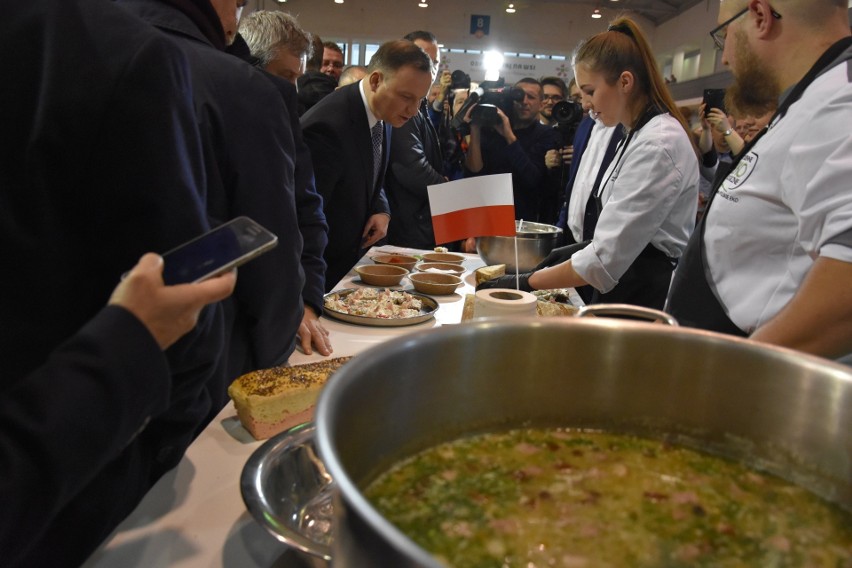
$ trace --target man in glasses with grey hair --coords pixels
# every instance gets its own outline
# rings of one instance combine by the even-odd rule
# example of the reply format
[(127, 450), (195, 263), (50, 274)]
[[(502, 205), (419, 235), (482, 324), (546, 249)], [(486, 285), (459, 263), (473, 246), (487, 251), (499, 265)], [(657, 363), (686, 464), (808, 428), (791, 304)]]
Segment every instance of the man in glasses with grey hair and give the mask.
[(852, 129), (852, 46), (846, 0), (755, 0), (722, 0), (717, 26), (711, 33), (736, 81), (727, 91), (735, 106), (750, 107), (768, 97), (776, 97), (780, 106), (766, 128), (746, 146), (727, 177), (715, 188), (702, 222), (697, 228), (674, 276), (667, 309), (685, 325), (730, 333), (827, 357), (839, 357), (852, 352)]

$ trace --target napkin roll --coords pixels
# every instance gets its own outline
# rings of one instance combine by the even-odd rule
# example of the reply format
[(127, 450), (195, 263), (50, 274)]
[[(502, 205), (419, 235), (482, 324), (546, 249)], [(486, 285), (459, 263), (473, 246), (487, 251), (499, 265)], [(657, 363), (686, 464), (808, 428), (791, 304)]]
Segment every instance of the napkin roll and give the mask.
[(512, 289), (492, 288), (476, 291), (474, 301), (474, 319), (496, 317), (523, 317), (536, 315), (536, 305), (537, 299), (534, 295), (524, 291)]

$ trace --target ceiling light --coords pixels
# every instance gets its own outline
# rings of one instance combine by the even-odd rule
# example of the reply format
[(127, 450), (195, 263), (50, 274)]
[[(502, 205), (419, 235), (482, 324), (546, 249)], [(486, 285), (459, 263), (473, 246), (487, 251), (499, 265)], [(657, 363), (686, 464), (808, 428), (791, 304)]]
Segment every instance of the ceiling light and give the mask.
[(485, 70), (485, 75), (484, 79), (487, 81), (495, 81), (499, 79), (500, 71), (502, 68), (504, 60), (504, 56), (499, 51), (493, 50), (484, 51), (483, 58), (483, 66)]
[(340, 4), (344, 3), (344, 0), (334, 0), (335, 3)]
[(601, 14), (599, 9), (596, 8), (591, 16), (594, 19), (598, 19), (602, 18), (602, 14)]
[(422, 8), (428, 8), (428, 4), (426, 1), (422, 1), (420, 2), (419, 2), (418, 6)]
[(506, 9), (506, 12), (509, 13), (515, 13), (516, 11), (514, 4), (510, 3)]

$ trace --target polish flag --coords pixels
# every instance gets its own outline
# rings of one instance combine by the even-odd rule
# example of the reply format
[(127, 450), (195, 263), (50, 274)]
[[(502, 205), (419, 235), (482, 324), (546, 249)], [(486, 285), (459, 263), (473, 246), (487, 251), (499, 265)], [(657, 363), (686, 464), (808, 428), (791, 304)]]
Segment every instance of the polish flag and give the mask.
[(516, 232), (512, 180), (511, 174), (498, 174), (468, 178), (427, 187), (436, 244), (440, 244), (480, 236), (515, 236)]

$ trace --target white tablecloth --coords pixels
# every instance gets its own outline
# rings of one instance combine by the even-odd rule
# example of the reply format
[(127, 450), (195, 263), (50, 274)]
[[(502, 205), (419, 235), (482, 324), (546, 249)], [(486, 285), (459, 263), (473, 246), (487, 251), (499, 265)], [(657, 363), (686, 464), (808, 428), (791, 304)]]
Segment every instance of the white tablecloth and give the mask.
[[(136, 509), (101, 546), (84, 565), (88, 568), (99, 567), (129, 568), (136, 567), (266, 567), (303, 566), (287, 548), (254, 522), (247, 512), (240, 494), (239, 479), (244, 464), (261, 442), (255, 441), (240, 425), (232, 404), (228, 404), (192, 444), (177, 467), (162, 478), (150, 491)], [(365, 327), (323, 318), (323, 323), (329, 331), (335, 356), (354, 355), (389, 339), (420, 330), (461, 321), (465, 295), (474, 292), (475, 284), (472, 270), (484, 264), (477, 255), (465, 255), (463, 285), (452, 295), (435, 297), (440, 304), (435, 318), (414, 326), (398, 327)], [(325, 358), (317, 354), (308, 356), (298, 351), (289, 358), (292, 365)], [(335, 288), (357, 287), (355, 272), (351, 272)], [(367, 256), (381, 252), (415, 252), (395, 247), (379, 247), (371, 250)], [(403, 287), (410, 288), (408, 281), (403, 279)], [(360, 263), (371, 262), (366, 256)]]

